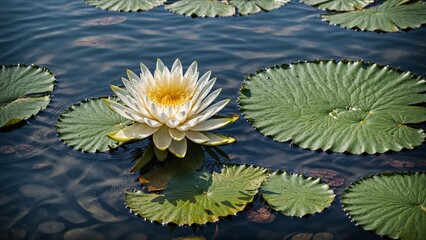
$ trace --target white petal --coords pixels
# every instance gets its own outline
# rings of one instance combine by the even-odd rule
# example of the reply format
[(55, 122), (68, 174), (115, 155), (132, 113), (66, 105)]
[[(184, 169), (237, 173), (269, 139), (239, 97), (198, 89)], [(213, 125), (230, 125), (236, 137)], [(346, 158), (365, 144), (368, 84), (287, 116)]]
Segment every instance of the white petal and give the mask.
[(194, 106), (193, 107), (189, 116), (195, 115), (199, 113), (205, 109), (217, 98), (220, 93), (222, 89), (219, 88), (206, 97), (204, 100), (200, 101)]
[(185, 123), (177, 127), (176, 128), (181, 131), (185, 131), (190, 130), (188, 129), (194, 126), (200, 122), (200, 120), (204, 117), (202, 116), (198, 116), (194, 118), (193, 118)]
[(147, 73), (150, 73), (149, 69), (142, 63), (140, 63), (140, 67), (141, 73), (142, 75), (146, 76)]
[(177, 71), (182, 75), (182, 65), (179, 59), (176, 59), (172, 66), (171, 71), (173, 74), (176, 70)]
[(162, 118), (164, 120), (169, 120), (163, 118), (167, 118), (167, 115), (163, 113), (162, 109), (156, 104), (152, 102), (151, 101), (150, 107), (149, 109), (152, 116), (157, 120), (163, 123), (165, 123), (165, 121), (163, 121), (159, 118)]
[(164, 113), (168, 116), (169, 120), (171, 118), (173, 118), (176, 113), (176, 112), (175, 108), (174, 108), (170, 106), (164, 109)]
[(180, 131), (174, 128), (169, 128), (169, 133), (172, 138), (173, 139), (177, 141), (181, 141), (185, 136), (185, 132)]
[(194, 61), (187, 70), (184, 76), (184, 78), (191, 78), (194, 74), (195, 73), (197, 72), (197, 63), (198, 62)]
[(189, 130), (194, 131), (209, 131), (217, 129), (227, 125), (227, 124), (231, 123), (237, 119), (238, 118), (229, 117), (225, 117), (227, 118), (222, 118), (207, 120), (196, 125), (190, 128)]
[(170, 128), (176, 128), (181, 122), (178, 120), (174, 119), (170, 119), (164, 124)]
[(192, 131), (186, 131), (185, 134), (187, 138), (196, 143), (204, 143), (209, 141), (209, 138), (207, 136), (200, 132)]
[(156, 147), (161, 150), (163, 151), (167, 149), (170, 146), (172, 139), (168, 131), (168, 129), (167, 127), (163, 125), (158, 131), (153, 134), (153, 141)]
[(136, 123), (134, 124), (129, 126), (116, 132), (108, 133), (107, 136), (117, 141), (122, 141), (120, 142), (128, 141), (134, 139), (143, 139), (151, 135), (156, 132), (159, 128), (153, 128), (147, 125), (147, 124), (140, 123)]
[(197, 83), (198, 84), (196, 85), (200, 87), (200, 89), (204, 87), (204, 86), (208, 81), (209, 80), (211, 75), (211, 71), (206, 72), (202, 77), (201, 76)]
[(231, 99), (227, 99), (223, 100), (210, 106), (210, 107), (200, 113), (194, 116), (202, 116), (202, 119), (198, 122), (202, 122), (206, 120), (218, 112), (226, 106), (226, 105), (230, 100)]
[(191, 103), (193, 102), (189, 101), (181, 107), (177, 112), (174, 117), (176, 119), (180, 121), (180, 122), (185, 121), (188, 115), (189, 109), (189, 107), (193, 104)]
[(169, 151), (173, 153), (176, 156), (180, 158), (181, 158), (185, 157), (187, 149), (187, 141), (185, 137), (183, 140), (179, 141), (175, 141), (173, 140), (169, 147)]
[(131, 120), (143, 123), (145, 122), (143, 116), (140, 116), (140, 114), (133, 110), (123, 105), (111, 100), (107, 99), (103, 99), (104, 103), (105, 103), (115, 112), (123, 117), (124, 117)]
[(130, 81), (133, 80), (138, 81), (140, 80), (138, 76), (132, 71), (128, 69), (127, 68), (126, 72), (128, 76), (128, 78)]
[[(129, 107), (134, 110), (138, 112), (140, 112), (142, 111), (139, 111), (138, 102), (132, 97), (130, 93), (123, 89), (113, 85), (110, 85), (110, 86), (112, 90), (119, 98), (119, 99)], [(142, 115), (146, 115), (144, 114), (142, 113)]]
[(210, 140), (202, 144), (202, 145), (211, 146), (215, 146), (232, 143), (236, 141), (236, 139), (231, 137), (213, 133), (207, 132), (203, 132), (209, 139)]
[(162, 73), (165, 67), (164, 63), (160, 60), (162, 59), (157, 58), (156, 67), (156, 71), (160, 71), (158, 72)]
[(146, 118), (144, 119), (146, 124), (147, 124), (151, 127), (159, 127), (163, 125), (163, 124), (157, 121), (150, 119)]

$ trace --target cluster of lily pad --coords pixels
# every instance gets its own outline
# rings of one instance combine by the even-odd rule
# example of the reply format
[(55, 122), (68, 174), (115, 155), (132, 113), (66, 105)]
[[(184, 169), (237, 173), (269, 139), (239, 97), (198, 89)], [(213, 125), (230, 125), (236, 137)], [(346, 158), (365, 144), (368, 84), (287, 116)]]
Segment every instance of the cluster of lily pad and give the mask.
[[(328, 184), (321, 183), (319, 178), (314, 179), (297, 174), (291, 174), (284, 171), (272, 171), (261, 167), (242, 165), (224, 165), (220, 172), (214, 172), (200, 169), (203, 164), (203, 153), (201, 148), (190, 148), (191, 153), (183, 161), (176, 159), (165, 162), (160, 166), (140, 175), (139, 179), (145, 190), (126, 191), (125, 202), (128, 208), (137, 215), (147, 220), (165, 224), (171, 223), (181, 225), (203, 224), (217, 221), (224, 217), (237, 214), (247, 208), (248, 204), (253, 201), (255, 195), (260, 195), (270, 208), (286, 216), (293, 217), (300, 217), (322, 212), (326, 208), (330, 206), (335, 197), (334, 192)], [(341, 202), (345, 211), (356, 224), (381, 236), (404, 239), (422, 239), (425, 233), (426, 213), (426, 174), (422, 172), (402, 172), (400, 173), (385, 173), (363, 178), (352, 183), (342, 195)]]
[[(395, 32), (405, 29), (412, 29), (417, 28), (426, 23), (426, 5), (423, 1), (399, 0), (387, 0), (379, 5), (374, 5), (375, 0), (300, 0), (301, 2), (318, 8), (323, 10), (334, 11), (330, 13), (321, 15), (322, 19), (334, 25), (338, 25), (350, 29), (357, 29), (365, 31), (372, 31)], [(175, 13), (195, 17), (226, 17), (233, 16), (237, 14), (242, 15), (254, 14), (263, 11), (270, 11), (281, 7), (290, 2), (292, 0), (194, 0), (190, 1), (184, 0), (173, 1), (161, 0), (86, 0), (89, 4), (105, 10), (120, 11), (145, 11), (163, 5), (169, 10)]]
[[(128, 142), (153, 136), (141, 158), (137, 161), (132, 171), (138, 170), (154, 159), (167, 161), (160, 166), (140, 175), (139, 179), (146, 190), (126, 191), (126, 205), (136, 214), (151, 221), (181, 225), (202, 224), (218, 221), (222, 217), (236, 214), (246, 208), (256, 194), (260, 194), (269, 207), (285, 215), (299, 217), (320, 212), (332, 203), (335, 195), (328, 185), (319, 180), (279, 171), (272, 172), (260, 167), (241, 165), (225, 165), (220, 173), (202, 170), (204, 155), (200, 144), (212, 143), (226, 144), (234, 142), (233, 138), (220, 135), (211, 135), (205, 131), (218, 128), (235, 121), (235, 117), (208, 119), (225, 106), (227, 100), (212, 104), (220, 89), (208, 95), (215, 82), (208, 73), (199, 78), (194, 64), (183, 74), (180, 62), (176, 61), (170, 72), (159, 60), (156, 72), (152, 76), (143, 64), (140, 77), (128, 70), (128, 79), (123, 79), (124, 87), (111, 87), (118, 97), (110, 97), (85, 100), (72, 106), (60, 115), (57, 126), (60, 137), (65, 143), (77, 149), (90, 152), (107, 151)], [(424, 122), (426, 118), (425, 108), (418, 105), (424, 102), (426, 81), (412, 74), (385, 66), (357, 61), (316, 60), (270, 67), (247, 77), (240, 90), (239, 105), (246, 118), (261, 132), (278, 141), (292, 141), (300, 147), (358, 154), (365, 153), (381, 153), (389, 150), (398, 151), (404, 148), (410, 149), (421, 144), (425, 137), (423, 130), (412, 128), (408, 124)], [(426, 211), (425, 172), (383, 174), (362, 179), (353, 183), (341, 197), (346, 213), (361, 227), (392, 238), (419, 239), (425, 235)], [(9, 126), (28, 118), (47, 106), (55, 78), (47, 69), (35, 66), (1, 66), (0, 71), (2, 88), (0, 114), (2, 126)], [(191, 140), (179, 150), (169, 149), (173, 141), (181, 141), (185, 138)], [(166, 136), (162, 132), (155, 141), (155, 132), (167, 128)], [(169, 129), (180, 126), (181, 134)], [(200, 97), (187, 98), (186, 93)], [(173, 155), (168, 158), (165, 151), (170, 151)], [(186, 107), (180, 107), (182, 103), (188, 103)], [(137, 88), (143, 92), (143, 96), (139, 94)], [(142, 99), (146, 95), (152, 99)], [(145, 86), (144, 81), (151, 83)]]

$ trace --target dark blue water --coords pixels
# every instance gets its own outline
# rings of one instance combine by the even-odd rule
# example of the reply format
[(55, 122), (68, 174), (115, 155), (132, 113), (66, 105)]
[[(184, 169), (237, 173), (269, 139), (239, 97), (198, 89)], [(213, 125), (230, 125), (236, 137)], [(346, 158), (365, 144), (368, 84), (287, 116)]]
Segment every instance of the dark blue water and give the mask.
[[(57, 80), (51, 103), (47, 109), (17, 129), (0, 132), (0, 189), (0, 239), (169, 239), (192, 235), (203, 236), (208, 239), (288, 239), (296, 233), (305, 232), (309, 233), (328, 232), (334, 235), (334, 239), (381, 239), (373, 233), (364, 231), (351, 222), (340, 206), (339, 198), (322, 213), (303, 218), (291, 218), (275, 213), (275, 221), (265, 224), (252, 222), (247, 217), (247, 211), (221, 221), (198, 228), (173, 227), (147, 222), (131, 214), (123, 203), (125, 190), (137, 187), (136, 174), (130, 174), (131, 158), (138, 148), (146, 145), (145, 141), (121, 148), (112, 153), (95, 154), (81, 153), (65, 145), (57, 138), (55, 124), (59, 114), (73, 104), (85, 98), (112, 95), (109, 84), (119, 84), (127, 68), (138, 71), (139, 62), (143, 62), (153, 70), (156, 58), (161, 58), (169, 67), (177, 57), (187, 66), (194, 60), (198, 61), (201, 74), (211, 69), (218, 79), (216, 86), (223, 88), (220, 99), (228, 98), (232, 100), (222, 112), (224, 114), (239, 113), (236, 101), (244, 76), (271, 65), (321, 58), (340, 58), (360, 59), (400, 68), (424, 77), (426, 72), (426, 28), (391, 34), (352, 31), (329, 25), (318, 18), (322, 11), (294, 1), (278, 10), (242, 17), (207, 19), (195, 19), (173, 14), (161, 7), (148, 12), (132, 13), (109, 12), (90, 7), (82, 0), (46, 0), (40, 1), (0, 0), (0, 65), (33, 63), (50, 69), (56, 75)], [(248, 124), (243, 117), (220, 132), (238, 137), (239, 143), (221, 148), (230, 156), (232, 163), (251, 164), (305, 174), (317, 169), (333, 170), (345, 178), (345, 184), (334, 189), (339, 194), (353, 181), (361, 177), (385, 171), (426, 170), (426, 145), (404, 152), (362, 156), (304, 150), (288, 143), (278, 143), (260, 134)], [(112, 19), (118, 23), (102, 24), (105, 18)], [(397, 167), (398, 161), (405, 161), (405, 167)], [(208, 156), (206, 162), (215, 161)]]

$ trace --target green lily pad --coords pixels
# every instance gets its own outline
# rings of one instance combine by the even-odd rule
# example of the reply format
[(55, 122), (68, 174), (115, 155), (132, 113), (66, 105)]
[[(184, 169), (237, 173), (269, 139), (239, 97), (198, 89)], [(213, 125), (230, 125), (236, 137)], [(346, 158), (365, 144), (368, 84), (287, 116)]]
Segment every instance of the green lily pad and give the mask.
[(186, 154), (184, 158), (179, 158), (171, 154), (168, 155), (172, 157), (155, 168), (146, 173), (142, 173), (139, 177), (140, 182), (147, 190), (151, 191), (155, 191), (164, 190), (167, 186), (170, 181), (177, 175), (185, 175), (192, 174), (203, 166), (204, 160), (204, 154), (201, 145), (195, 144), (191, 142), (188, 142), (188, 154)]
[(369, 4), (374, 2), (374, 0), (302, 0), (300, 1), (304, 3), (315, 7), (324, 10), (345, 11), (350, 11), (360, 9), (362, 9)]
[(18, 123), (31, 117), (47, 107), (50, 102), (50, 96), (47, 94), (53, 91), (55, 77), (48, 69), (39, 67), (34, 65), (27, 66), (18, 64), (19, 65), (4, 66), (0, 66), (0, 127), (6, 127)]
[(240, 109), (248, 120), (262, 133), (280, 142), (289, 141), (304, 148), (328, 150), (336, 152), (347, 152), (355, 154), (367, 153), (372, 154), (385, 152), (389, 150), (398, 151), (404, 148), (411, 149), (423, 143), (425, 135), (422, 129), (413, 128), (407, 124), (420, 123), (426, 121), (426, 108), (414, 105), (426, 102), (426, 81), (407, 72), (401, 72), (390, 67), (376, 64), (366, 64), (361, 61), (348, 61), (318, 60), (291, 64), (285, 64), (268, 68), (246, 78), (241, 88), (239, 101)]
[(182, 14), (187, 16), (200, 17), (222, 17), (231, 16), (235, 14), (235, 7), (225, 2), (220, 1), (216, 0), (193, 0), (189, 1), (185, 0), (182, 0), (165, 6), (165, 8), (175, 13)]
[(124, 143), (115, 141), (106, 136), (106, 133), (119, 130), (132, 123), (131, 121), (110, 110), (101, 98), (85, 100), (72, 106), (60, 115), (56, 126), (59, 134), (60, 139), (70, 146), (78, 150), (89, 152), (105, 152), (111, 149), (119, 146)]
[(361, 10), (341, 13), (321, 15), (322, 18), (332, 24), (341, 26), (345, 28), (354, 29), (359, 29), (365, 31), (374, 31), (397, 32), (403, 29), (412, 29), (420, 27), (422, 24), (426, 24), (426, 5), (424, 1), (419, 1), (412, 3), (408, 0), (387, 0), (383, 4)]
[(234, 215), (245, 208), (248, 203), (252, 201), (262, 181), (266, 178), (265, 169), (259, 167), (243, 166), (225, 166), (221, 173), (198, 172), (192, 175), (177, 175), (174, 179), (169, 182), (169, 186), (160, 194), (148, 193), (140, 191), (127, 191), (125, 195), (125, 200), (126, 204), (131, 211), (145, 219), (158, 222), (163, 224), (172, 223), (181, 225), (204, 224), (208, 222), (216, 222), (222, 217), (230, 215)]
[(238, 13), (242, 15), (252, 14), (257, 13), (261, 11), (269, 11), (280, 7), (284, 5), (291, 0), (228, 0), (224, 1), (214, 0), (195, 0), (189, 1), (185, 0), (181, 0), (165, 6), (165, 8), (175, 13), (182, 14), (187, 16), (198, 17), (225, 17), (232, 16), (236, 14), (236, 8), (238, 8)]
[(242, 15), (252, 14), (257, 13), (263, 10), (264, 11), (270, 11), (274, 9), (276, 9), (284, 5), (290, 1), (291, 0), (229, 0), (230, 3), (238, 8), (238, 13)]
[(311, 178), (312, 177), (307, 178), (301, 175), (295, 174), (273, 172), (262, 185), (260, 189), (260, 192), (271, 208), (285, 215), (301, 217), (306, 215), (320, 212), (331, 205), (335, 197), (333, 190), (327, 184), (321, 183), (319, 178), (315, 179)]
[(426, 173), (422, 172), (414, 173), (388, 173), (365, 178), (354, 182), (345, 192), (342, 197), (342, 202), (345, 210), (353, 220), (365, 230), (371, 230), (381, 236), (385, 235), (394, 239), (418, 240), (423, 239), (426, 235)]
[(86, 2), (90, 5), (97, 7), (101, 9), (113, 11), (123, 11), (127, 12), (134, 11), (145, 11), (164, 4), (167, 0), (86, 0)]

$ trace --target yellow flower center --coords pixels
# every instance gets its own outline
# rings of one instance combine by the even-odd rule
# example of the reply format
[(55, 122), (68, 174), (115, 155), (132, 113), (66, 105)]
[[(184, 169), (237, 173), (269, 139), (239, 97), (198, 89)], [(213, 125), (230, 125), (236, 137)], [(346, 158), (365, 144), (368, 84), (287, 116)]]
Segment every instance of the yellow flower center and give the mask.
[(165, 83), (161, 83), (148, 89), (147, 94), (150, 99), (155, 103), (166, 107), (170, 106), (175, 107), (181, 106), (187, 102), (191, 99), (193, 94), (193, 90), (186, 86), (181, 84)]

